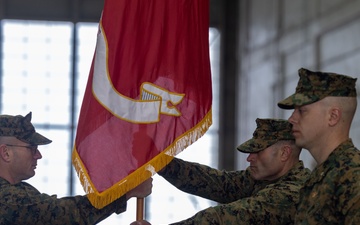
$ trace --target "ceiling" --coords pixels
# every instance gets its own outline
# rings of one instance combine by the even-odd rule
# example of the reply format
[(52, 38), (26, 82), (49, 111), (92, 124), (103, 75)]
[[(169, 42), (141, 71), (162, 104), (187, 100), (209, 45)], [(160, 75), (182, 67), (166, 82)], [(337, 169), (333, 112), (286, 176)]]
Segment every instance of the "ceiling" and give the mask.
[[(0, 19), (12, 19), (35, 20), (69, 21), (76, 22), (98, 22), (99, 20), (104, 0), (30, 0), (0, 0)], [(222, 4), (222, 0), (210, 0), (210, 27), (218, 27)]]

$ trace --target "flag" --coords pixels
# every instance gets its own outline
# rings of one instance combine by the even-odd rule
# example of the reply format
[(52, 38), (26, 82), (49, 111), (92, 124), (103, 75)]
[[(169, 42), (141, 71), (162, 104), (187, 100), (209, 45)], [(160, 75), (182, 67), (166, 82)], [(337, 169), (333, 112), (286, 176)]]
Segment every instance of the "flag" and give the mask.
[(153, 175), (169, 163), (173, 157), (202, 136), (212, 124), (211, 106), (212, 100), (211, 75), (209, 56), (209, 0), (105, 0), (97, 35), (97, 41), (79, 117), (72, 158), (72, 162), (84, 189), (91, 203), (97, 208), (101, 208), (112, 202)]

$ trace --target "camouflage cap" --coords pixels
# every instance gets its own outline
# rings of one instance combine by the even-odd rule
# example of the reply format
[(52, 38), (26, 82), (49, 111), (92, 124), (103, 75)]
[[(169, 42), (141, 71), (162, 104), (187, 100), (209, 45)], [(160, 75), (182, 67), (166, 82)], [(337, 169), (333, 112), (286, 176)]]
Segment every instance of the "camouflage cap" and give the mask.
[(351, 97), (357, 97), (356, 88), (356, 82), (357, 78), (353, 78), (348, 76), (334, 73), (324, 72), (315, 72), (302, 68), (298, 70), (298, 72), (300, 77), (294, 94), (279, 102), (278, 105), (280, 108), (287, 109), (294, 109), (295, 106), (301, 106), (315, 102), (320, 100), (328, 96)]
[(31, 112), (24, 117), (20, 115), (15, 116), (7, 115), (0, 115), (0, 136), (12, 136), (24, 142), (28, 143), (32, 145), (44, 145), (53, 142), (35, 131), (35, 129), (31, 122), (31, 118), (32, 114)]
[(292, 134), (292, 126), (287, 120), (277, 119), (261, 119), (257, 118), (256, 121), (257, 127), (253, 134), (253, 138), (250, 139), (237, 147), (238, 150), (244, 153), (255, 153), (261, 151), (274, 144), (281, 140), (296, 140)]

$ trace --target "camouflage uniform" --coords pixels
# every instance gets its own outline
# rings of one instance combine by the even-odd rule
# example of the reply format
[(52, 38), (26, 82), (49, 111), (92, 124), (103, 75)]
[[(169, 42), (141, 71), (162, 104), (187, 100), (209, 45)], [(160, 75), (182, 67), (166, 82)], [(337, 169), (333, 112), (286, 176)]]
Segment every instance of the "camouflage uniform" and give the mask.
[[(186, 220), (174, 224), (199, 224), (203, 225), (224, 224), (259, 224), (263, 225), (270, 224), (293, 224), (293, 217), (295, 213), (295, 204), (298, 200), (298, 191), (310, 173), (309, 169), (305, 169), (301, 160), (285, 175), (274, 181), (257, 181), (252, 178), (249, 170), (237, 171), (223, 171), (211, 168), (207, 166), (174, 158), (172, 162), (158, 173), (176, 187), (185, 192), (221, 203), (220, 205), (208, 208), (199, 212), (194, 216)], [(269, 120), (257, 119), (257, 128), (254, 133), (253, 138), (239, 146), (237, 149), (243, 152), (257, 152), (266, 148), (280, 140), (293, 140), (291, 133), (291, 126), (287, 121), (267, 119)], [(286, 132), (278, 131), (284, 128)]]
[[(309, 179), (300, 191), (300, 200), (295, 217), (295, 224), (327, 225), (336, 224), (351, 224), (356, 225), (360, 224), (360, 153), (357, 148), (353, 145), (352, 140), (348, 140), (340, 144), (329, 156), (326, 160), (314, 169)], [(357, 79), (347, 76), (334, 73), (315, 72), (302, 68), (299, 71), (299, 81), (294, 94), (279, 102), (278, 107), (285, 109), (291, 109), (316, 102), (328, 96), (339, 97), (357, 97), (355, 84)]]
[(124, 196), (116, 201), (107, 206), (102, 209), (95, 209), (88, 200), (86, 196), (81, 196), (58, 198), (55, 195), (51, 196), (39, 193), (39, 191), (29, 184), (25, 182), (21, 182), (13, 185), (0, 177), (0, 224), (3, 225), (21, 224), (28, 225), (61, 225), (66, 224), (81, 225), (96, 224), (110, 215), (114, 212), (119, 213), (126, 211), (126, 199)]
[(298, 207), (295, 222), (297, 224), (317, 224), (321, 225), (344, 224), (360, 225), (360, 219), (360, 152), (354, 146), (350, 139), (340, 145), (333, 151), (325, 162), (315, 168), (310, 177), (300, 192), (300, 203)]
[[(55, 225), (72, 224), (77, 225), (84, 224), (96, 224), (110, 215), (114, 212), (118, 214), (122, 212), (126, 211), (126, 196), (122, 197), (112, 203), (101, 209), (97, 209), (93, 207), (86, 196), (80, 196), (60, 198), (39, 193), (39, 191), (29, 184), (25, 182), (21, 182), (13, 184), (0, 177), (0, 225)], [(20, 115), (16, 116), (4, 115), (0, 115), (0, 136), (12, 136), (26, 143), (37, 146), (52, 143), (49, 139), (36, 132), (31, 122), (31, 112), (24, 117)]]

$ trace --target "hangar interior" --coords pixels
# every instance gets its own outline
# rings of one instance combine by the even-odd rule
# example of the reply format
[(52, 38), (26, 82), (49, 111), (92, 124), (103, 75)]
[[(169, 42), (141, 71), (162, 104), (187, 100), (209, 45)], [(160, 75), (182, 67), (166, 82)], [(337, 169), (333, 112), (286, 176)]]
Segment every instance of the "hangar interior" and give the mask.
[[(360, 0), (210, 0), (210, 43), (214, 93), (213, 112), (213, 125), (205, 136), (181, 153), (179, 157), (227, 170), (245, 169), (248, 164), (245, 155), (236, 151), (236, 146), (250, 138), (256, 126), (255, 122), (256, 118), (288, 118), (291, 112), (279, 109), (275, 103), (294, 92), (298, 79), (297, 70), (302, 67), (314, 70), (334, 72), (360, 78), (360, 40)], [(96, 29), (103, 5), (103, 0), (0, 0), (0, 53), (0, 110), (1, 114), (25, 114), (32, 110), (35, 125), (40, 133), (48, 134), (53, 140), (52, 144), (41, 149), (44, 158), (39, 163), (36, 176), (28, 181), (43, 192), (62, 196), (84, 194), (71, 165), (71, 155), (81, 101), (95, 44)], [(182, 193), (155, 175), (153, 193), (146, 202), (146, 213), (148, 220), (155, 224), (174, 222), (191, 216), (198, 211), (216, 203)], [(127, 214), (112, 216), (102, 224), (128, 224), (135, 219), (134, 201), (129, 204)], [(360, 146), (360, 117), (358, 109), (353, 122), (351, 136), (356, 146)], [(310, 154), (303, 149), (302, 159), (307, 167), (313, 168), (315, 163)]]

